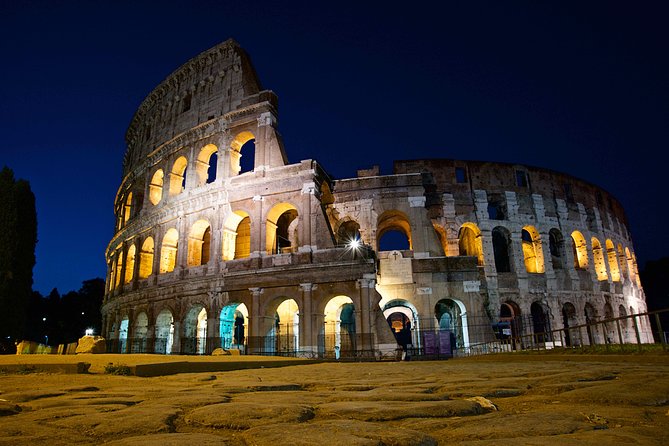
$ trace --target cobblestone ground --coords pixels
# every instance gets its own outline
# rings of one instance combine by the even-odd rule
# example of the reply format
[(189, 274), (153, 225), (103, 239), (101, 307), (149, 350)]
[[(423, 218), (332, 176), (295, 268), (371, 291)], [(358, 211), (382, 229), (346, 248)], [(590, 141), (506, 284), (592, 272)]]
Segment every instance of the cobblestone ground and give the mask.
[(332, 363), (211, 373), (189, 373), (151, 378), (102, 374), (103, 355), (96, 359), (91, 374), (7, 373), (0, 375), (0, 445), (66, 445), (89, 444), (138, 445), (361, 445), (512, 444), (517, 445), (650, 444), (665, 445), (669, 436), (669, 355), (504, 355), (434, 362)]

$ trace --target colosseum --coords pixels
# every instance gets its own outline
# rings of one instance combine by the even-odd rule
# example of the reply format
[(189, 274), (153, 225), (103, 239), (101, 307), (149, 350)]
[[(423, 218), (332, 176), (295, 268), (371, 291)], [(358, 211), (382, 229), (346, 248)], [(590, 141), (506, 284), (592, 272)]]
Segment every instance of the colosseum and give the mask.
[(219, 348), (246, 353), (328, 358), (378, 357), (402, 351), (435, 356), (519, 348), (530, 342), (546, 348), (606, 342), (650, 342), (647, 324), (628, 322), (603, 326), (602, 330), (572, 329), (594, 321), (608, 320), (646, 311), (645, 298), (639, 280), (635, 256), (623, 208), (609, 193), (585, 181), (546, 169), (504, 163), (439, 159), (395, 161), (393, 175), (381, 175), (377, 166), (357, 171), (356, 178), (333, 179), (317, 161), (309, 159), (290, 164), (278, 130), (278, 99), (272, 91), (263, 89), (248, 56), (234, 40), (228, 40), (187, 61), (154, 89), (139, 106), (127, 130), (123, 174), (115, 201), (116, 231), (106, 251), (107, 285), (103, 306), (103, 333), (114, 351), (205, 354)]

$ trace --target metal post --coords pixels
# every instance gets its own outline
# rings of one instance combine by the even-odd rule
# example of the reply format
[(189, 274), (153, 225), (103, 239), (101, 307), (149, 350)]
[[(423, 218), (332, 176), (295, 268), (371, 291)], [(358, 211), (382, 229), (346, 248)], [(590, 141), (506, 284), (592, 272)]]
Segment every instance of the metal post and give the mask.
[(633, 317), (633, 322), (636, 336), (638, 348), (641, 352), (642, 347), (641, 344), (640, 334), (637, 319), (636, 315), (634, 316)]
[(620, 347), (621, 345), (621, 350), (622, 352), (624, 342), (620, 325), (620, 319), (616, 319), (617, 332), (618, 332)]
[(667, 348), (664, 333), (662, 329), (661, 321), (659, 315), (659, 313), (655, 313), (655, 318), (658, 329), (658, 334), (662, 343), (663, 351), (666, 351)]

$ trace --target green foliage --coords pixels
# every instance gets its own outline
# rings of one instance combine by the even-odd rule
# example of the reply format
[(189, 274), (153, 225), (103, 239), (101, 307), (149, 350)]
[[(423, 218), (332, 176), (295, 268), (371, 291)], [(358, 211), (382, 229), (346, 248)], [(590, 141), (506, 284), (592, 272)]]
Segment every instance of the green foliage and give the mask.
[(117, 364), (109, 363), (104, 368), (106, 374), (116, 375), (127, 376), (131, 375), (131, 370), (129, 366), (121, 364), (115, 365)]
[(32, 272), (35, 262), (35, 248), (37, 241), (37, 226), (35, 206), (35, 199), (28, 182), (24, 180), (16, 180), (12, 171), (5, 166), (0, 172), (0, 336), (3, 340), (8, 337), (13, 340), (23, 335), (27, 306), (31, 297), (33, 279)]

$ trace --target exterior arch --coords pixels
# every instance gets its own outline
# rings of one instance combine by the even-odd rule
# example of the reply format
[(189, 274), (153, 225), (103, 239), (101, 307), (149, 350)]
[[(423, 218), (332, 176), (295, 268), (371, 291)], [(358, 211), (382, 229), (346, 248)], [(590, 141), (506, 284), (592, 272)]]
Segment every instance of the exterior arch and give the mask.
[(299, 221), (298, 212), (296, 207), (290, 203), (284, 202), (273, 206), (267, 215), (266, 224), (266, 249), (268, 254), (276, 254), (287, 253), (296, 251), (299, 244), (297, 233), (297, 225)]
[(622, 244), (619, 243), (617, 246), (617, 251), (619, 264), (621, 272), (621, 279), (628, 279), (628, 274), (626, 260), (625, 255)]
[(121, 320), (119, 327), (118, 340), (119, 340), (118, 345), (118, 353), (126, 353), (128, 345), (128, 336), (130, 324), (129, 316), (126, 313)]
[(573, 231), (571, 235), (572, 243), (572, 247), (574, 259), (574, 267), (577, 269), (582, 269), (584, 270), (588, 268), (588, 260), (587, 245), (584, 237), (581, 232), (577, 231)]
[(530, 308), (535, 342), (543, 343), (551, 340), (551, 327), (549, 314), (549, 310), (540, 301), (536, 301), (531, 304)]
[(399, 210), (389, 210), (382, 213), (377, 220), (377, 230), (376, 234), (377, 240), (377, 250), (381, 251), (381, 240), (385, 234), (392, 231), (396, 231), (403, 234), (406, 238), (408, 242), (409, 249), (413, 250), (411, 227), (408, 216)]
[(245, 352), (248, 336), (248, 327), (249, 313), (245, 303), (232, 303), (225, 306), (221, 309), (219, 321), (219, 330), (221, 342), (221, 347), (225, 349), (238, 349)]
[(562, 307), (562, 311), (564, 335), (564, 339), (566, 346), (581, 346), (581, 334), (579, 328), (572, 328), (579, 325), (576, 308), (571, 302), (565, 302)]
[(164, 273), (172, 272), (176, 266), (176, 262), (178, 246), (178, 231), (174, 228), (170, 228), (164, 235), (161, 247), (160, 267), (159, 272)]
[(480, 230), (476, 224), (470, 222), (466, 222), (460, 227), (458, 236), (459, 240), (458, 247), (459, 245), (459, 255), (464, 256), (473, 256), (477, 257), (477, 262), (479, 266), (484, 266), (482, 235)]
[(323, 339), (319, 341), (319, 351), (327, 357), (333, 357), (336, 359), (353, 356), (356, 349), (356, 342), (355, 307), (351, 298), (344, 295), (339, 295), (330, 299), (325, 306), (324, 315)]
[(185, 188), (186, 174), (187, 166), (188, 162), (186, 156), (180, 156), (174, 161), (170, 175), (169, 192), (170, 196), (174, 196), (180, 194)]
[(549, 232), (549, 249), (551, 257), (551, 263), (554, 270), (563, 269), (564, 265), (564, 238), (561, 232), (556, 228), (552, 228)]
[(338, 245), (346, 245), (350, 243), (355, 240), (361, 240), (360, 231), (360, 226), (358, 222), (354, 220), (349, 217), (344, 218), (346, 219), (341, 220), (338, 224), (336, 231), (336, 237)]
[(520, 347), (520, 337), (523, 332), (522, 316), (520, 308), (516, 302), (508, 300), (500, 305), (500, 315), (499, 319), (503, 334), (502, 338), (505, 339), (511, 338), (513, 348), (515, 349)]
[(124, 282), (126, 284), (131, 282), (134, 276), (135, 261), (136, 253), (136, 247), (134, 243), (127, 249), (126, 260), (126, 264)]
[(595, 270), (599, 281), (606, 281), (608, 278), (604, 257), (604, 255), (601, 244), (596, 237), (592, 237), (591, 242), (592, 247)]
[(139, 279), (144, 279), (148, 278), (153, 272), (154, 250), (154, 241), (152, 237), (147, 237), (144, 241), (141, 248), (140, 253)]
[(113, 273), (114, 277), (114, 288), (118, 288), (121, 283), (121, 277), (123, 269), (123, 254), (122, 245), (119, 245), (116, 251), (116, 265), (115, 269)]
[(248, 131), (244, 131), (237, 134), (231, 143), (230, 158), (230, 172), (231, 176), (235, 176), (241, 173), (241, 166), (242, 148), (246, 143), (250, 141), (255, 140), (255, 135)]
[(615, 247), (613, 243), (610, 239), (607, 239), (605, 243), (607, 254), (609, 269), (611, 276), (612, 281), (616, 282), (620, 282), (620, 272), (618, 264), (617, 255)]
[(398, 344), (405, 350), (410, 347), (421, 347), (421, 341), (419, 336), (420, 330), (420, 325), (418, 312), (415, 306), (403, 299), (395, 299), (386, 303), (383, 307), (383, 314)]
[(132, 192), (128, 192), (125, 202), (124, 206), (123, 215), (123, 220), (124, 226), (128, 222), (132, 215), (133, 209), (133, 194)]
[(161, 201), (163, 192), (164, 180), (164, 173), (162, 169), (157, 169), (154, 173), (151, 179), (149, 186), (149, 201), (155, 206)]
[(495, 265), (497, 272), (512, 272), (511, 245), (510, 233), (506, 228), (499, 226), (492, 229), (492, 241), (495, 261)]
[(188, 239), (188, 266), (195, 266), (206, 265), (209, 261), (210, 257), (211, 235), (211, 227), (208, 221), (202, 219), (195, 222), (191, 228)]
[(217, 166), (218, 148), (213, 144), (206, 144), (200, 151), (196, 160), (196, 172), (199, 186), (215, 181), (217, 172)]
[(468, 329), (467, 313), (465, 305), (458, 299), (447, 298), (439, 300), (436, 304), (434, 309), (436, 318), (438, 323), (439, 330), (449, 330), (452, 334), (451, 344), (452, 348), (469, 348), (470, 343)]
[(243, 211), (234, 211), (225, 221), (223, 231), (223, 259), (227, 261), (235, 259), (246, 258), (250, 256), (251, 244), (251, 223), (249, 214)]
[(266, 346), (266, 351), (274, 352), (285, 355), (295, 355), (299, 350), (299, 307), (295, 299), (283, 299), (277, 307), (271, 325), (267, 331), (266, 341), (270, 344)]
[(539, 234), (535, 227), (530, 225), (523, 227), (521, 235), (522, 247), (526, 271), (529, 273), (544, 273), (545, 269), (542, 245)]
[(182, 352), (188, 354), (197, 354), (201, 355), (206, 353), (207, 325), (207, 312), (203, 305), (198, 303), (190, 307), (183, 321), (183, 329), (184, 337), (182, 340)]
[(174, 337), (174, 320), (172, 312), (165, 307), (156, 317), (155, 331), (154, 348), (155, 353), (170, 354), (172, 353)]

